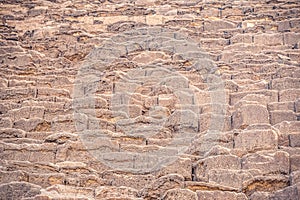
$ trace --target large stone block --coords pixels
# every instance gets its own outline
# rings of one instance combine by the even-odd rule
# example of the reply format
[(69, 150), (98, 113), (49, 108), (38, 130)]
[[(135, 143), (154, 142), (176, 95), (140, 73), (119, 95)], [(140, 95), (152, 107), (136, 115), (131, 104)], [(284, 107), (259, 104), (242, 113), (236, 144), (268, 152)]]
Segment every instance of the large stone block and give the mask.
[(270, 121), (272, 125), (285, 121), (297, 121), (297, 116), (295, 112), (291, 111), (270, 111)]
[(48, 187), (52, 185), (59, 184), (64, 184), (65, 178), (65, 174), (61, 173), (44, 174), (38, 173), (29, 173), (28, 176), (28, 182), (31, 183), (38, 185), (44, 188)]
[(280, 90), (289, 89), (296, 88), (294, 89), (300, 88), (300, 79), (288, 77), (284, 77), (286, 78), (274, 79), (271, 81), (271, 88), (275, 90)]
[(300, 133), (296, 133), (294, 134), (290, 134), (289, 137), (289, 145), (292, 147), (300, 147)]
[(204, 113), (206, 114), (201, 114), (199, 117), (199, 131), (202, 132), (210, 130), (228, 131), (231, 130), (231, 117), (226, 115), (211, 113)]
[(219, 200), (246, 200), (248, 199), (246, 195), (242, 193), (231, 192), (227, 191), (199, 191), (201, 190), (197, 191), (198, 199), (199, 200), (206, 200), (210, 199)]
[(162, 199), (171, 200), (180, 200), (185, 199), (194, 200), (198, 200), (197, 194), (194, 192), (188, 189), (170, 189), (172, 190), (168, 190), (163, 196)]
[(291, 171), (296, 171), (300, 169), (300, 154), (295, 154), (297, 155), (291, 155), (290, 158)]
[(212, 156), (198, 161), (196, 166), (196, 176), (199, 181), (207, 181), (208, 177), (207, 176), (209, 171), (212, 170), (229, 169), (233, 170), (237, 170), (241, 169), (241, 161), (239, 157), (231, 155), (221, 155), (217, 156)]
[(11, 182), (9, 183), (8, 183), (0, 185), (0, 199), (17, 199), (28, 198), (33, 197), (41, 193), (41, 188), (40, 186), (25, 182)]
[(234, 128), (242, 128), (242, 129), (252, 124), (265, 123), (269, 123), (269, 114), (265, 106), (260, 105), (256, 104), (250, 104), (248, 105), (244, 105), (239, 108), (234, 112), (232, 117), (233, 121), (232, 126)]
[(150, 174), (141, 175), (137, 174), (138, 175), (129, 174), (125, 174), (119, 173), (115, 171), (110, 170), (102, 173), (102, 178), (108, 181), (112, 186), (119, 187), (129, 187), (133, 188), (137, 190), (141, 190), (142, 189), (146, 186), (150, 184), (155, 180), (155, 176), (154, 176)]
[(300, 98), (300, 89), (285, 89), (287, 90), (283, 90), (279, 92), (279, 101), (282, 102), (291, 101), (295, 101)]
[(277, 149), (278, 143), (278, 137), (274, 130), (244, 130), (234, 138), (234, 144), (235, 144), (234, 148), (242, 149), (251, 152), (259, 150)]
[(252, 178), (253, 177), (251, 173), (249, 171), (237, 170), (219, 169), (217, 170), (211, 170), (208, 172), (209, 182), (227, 187), (234, 188), (238, 190), (241, 190), (242, 188), (242, 183)]
[(289, 33), (284, 33), (284, 43), (288, 45), (294, 46), (298, 44), (296, 43), (299, 43), (300, 33), (291, 32)]
[(254, 43), (256, 43), (262, 45), (271, 45), (269, 46), (282, 45), (283, 43), (283, 36), (284, 35), (275, 33), (271, 34), (264, 33), (262, 34), (258, 34), (254, 36)]
[(210, 20), (212, 21), (205, 21), (204, 24), (204, 31), (217, 31), (221, 29), (231, 29), (236, 28), (236, 24), (232, 22), (223, 20), (214, 20), (216, 21)]
[(300, 195), (298, 194), (298, 190), (296, 186), (289, 186), (291, 187), (287, 187), (283, 189), (277, 191), (272, 194), (271, 194), (269, 199), (272, 200), (282, 200), (280, 199), (289, 200), (295, 200), (300, 198)]
[(19, 182), (22, 181), (27, 181), (28, 179), (28, 174), (22, 171), (18, 170), (19, 171), (0, 171), (0, 182), (1, 184), (5, 183), (9, 183), (15, 181)]
[(15, 122), (13, 126), (13, 128), (20, 129), (28, 132), (33, 131), (49, 131), (50, 129), (50, 124), (42, 119), (38, 118), (31, 118), (29, 119), (21, 119)]
[(262, 151), (257, 153), (249, 154), (245, 155), (242, 159), (242, 169), (245, 170), (255, 169), (260, 170), (262, 174), (268, 174), (273, 173), (273, 174), (277, 173), (282, 174), (288, 174), (290, 169), (289, 161), (290, 163), (289, 155), (288, 153), (281, 151), (269, 152), (271, 151)]
[(137, 199), (138, 191), (132, 188), (128, 187), (123, 187), (105, 186), (99, 186), (95, 191), (95, 198), (96, 200), (109, 199), (116, 199), (120, 198), (120, 196), (125, 199)]
[(232, 44), (237, 43), (252, 43), (253, 41), (253, 36), (250, 34), (235, 34), (231, 39), (230, 37), (230, 41)]
[(268, 110), (271, 111), (279, 110), (290, 111), (294, 111), (294, 108), (295, 106), (293, 101), (289, 101), (291, 102), (279, 102), (269, 103), (267, 106)]
[(267, 103), (276, 102), (278, 102), (278, 91), (272, 90), (260, 90), (258, 91), (250, 91), (242, 92), (232, 93), (230, 96), (230, 103), (231, 105), (235, 105), (236, 103), (242, 99), (247, 95), (251, 94), (262, 95), (266, 96)]

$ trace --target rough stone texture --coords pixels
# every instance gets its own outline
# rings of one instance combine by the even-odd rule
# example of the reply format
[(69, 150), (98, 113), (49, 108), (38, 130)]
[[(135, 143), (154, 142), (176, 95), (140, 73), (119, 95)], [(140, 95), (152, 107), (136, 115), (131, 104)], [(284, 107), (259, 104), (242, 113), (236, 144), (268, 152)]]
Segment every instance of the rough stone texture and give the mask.
[[(146, 0), (123, 1), (119, 0), (79, 1), (56, 0), (46, 1), (41, 0), (31, 1), (1, 0), (0, 6), (0, 199), (48, 200), (119, 199), (137, 200), (144, 199), (161, 199), (280, 200), (295, 200), (300, 198), (300, 51), (300, 5), (298, 0), (221, 1), (171, 0), (162, 1)], [(172, 162), (147, 172), (138, 169), (161, 161), (124, 155), (117, 157), (112, 153), (101, 160), (96, 152), (122, 152), (139, 153), (160, 151), (168, 159), (173, 159), (173, 153), (179, 151), (188, 142), (189, 146)], [(88, 129), (89, 143), (85, 143), (81, 132)], [(200, 58), (201, 62), (195, 62), (195, 58)], [(123, 168), (140, 170), (127, 171)], [(116, 167), (112, 167), (108, 162), (114, 163)]]

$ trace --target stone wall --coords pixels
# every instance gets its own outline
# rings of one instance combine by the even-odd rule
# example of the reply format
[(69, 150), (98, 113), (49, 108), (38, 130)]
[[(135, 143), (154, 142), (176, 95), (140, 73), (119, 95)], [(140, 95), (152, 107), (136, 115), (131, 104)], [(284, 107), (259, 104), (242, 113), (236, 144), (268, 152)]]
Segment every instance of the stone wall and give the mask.
[(297, 200), (300, 195), (300, 72), (299, 66), (300, 26), (300, 3), (296, 0), (221, 1), (213, 0), (168, 0), (164, 1), (146, 0), (75, 0), (71, 1), (57, 0), (0, 0), (0, 9), (0, 112), (0, 199), (46, 200), (51, 199), (180, 199), (257, 200)]

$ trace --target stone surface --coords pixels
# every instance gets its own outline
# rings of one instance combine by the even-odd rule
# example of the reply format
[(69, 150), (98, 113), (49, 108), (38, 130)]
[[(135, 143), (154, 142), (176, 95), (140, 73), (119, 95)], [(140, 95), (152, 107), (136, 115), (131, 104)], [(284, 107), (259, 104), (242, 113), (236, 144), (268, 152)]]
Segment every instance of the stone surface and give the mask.
[[(222, 1), (168, 0), (164, 1), (146, 0), (124, 1), (119, 0), (83, 1), (54, 0), (48, 1), (12, 1), (2, 0), (0, 7), (0, 199), (48, 200), (53, 199), (67, 200), (106, 199), (215, 199), (242, 200), (299, 199), (300, 144), (299, 139), (300, 87), (299, 53), (300, 41), (299, 4), (297, 0)], [(153, 164), (157, 166), (146, 173), (142, 167), (148, 167)], [(137, 157), (139, 153), (151, 157)], [(180, 151), (178, 158), (173, 155)]]

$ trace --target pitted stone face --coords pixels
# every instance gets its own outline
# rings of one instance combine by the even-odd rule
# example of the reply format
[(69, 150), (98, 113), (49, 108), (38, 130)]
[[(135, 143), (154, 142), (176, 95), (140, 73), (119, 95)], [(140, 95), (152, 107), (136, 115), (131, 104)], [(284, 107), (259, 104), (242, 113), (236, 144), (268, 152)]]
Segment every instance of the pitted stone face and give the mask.
[[(192, 151), (204, 153), (216, 144), (211, 143), (207, 137), (218, 137), (218, 133), (223, 126), (223, 120), (214, 105), (225, 105), (225, 94), (222, 79), (216, 75), (216, 67), (208, 55), (186, 36), (180, 33), (161, 28), (152, 27), (133, 30), (112, 37), (90, 53), (78, 73), (74, 91), (74, 102), (76, 127), (84, 144), (91, 154), (103, 163), (117, 170), (143, 173), (157, 170), (175, 161), (179, 155)], [(205, 92), (208, 96), (207, 101), (215, 112), (210, 116), (211, 124), (206, 133), (200, 134), (200, 117), (203, 91), (191, 84), (188, 78), (183, 75), (186, 70), (195, 74), (206, 86)], [(204, 137), (200, 145), (193, 141), (200, 136)], [(210, 130), (214, 130), (215, 134), (211, 134)], [(214, 114), (219, 114), (216, 118)]]

